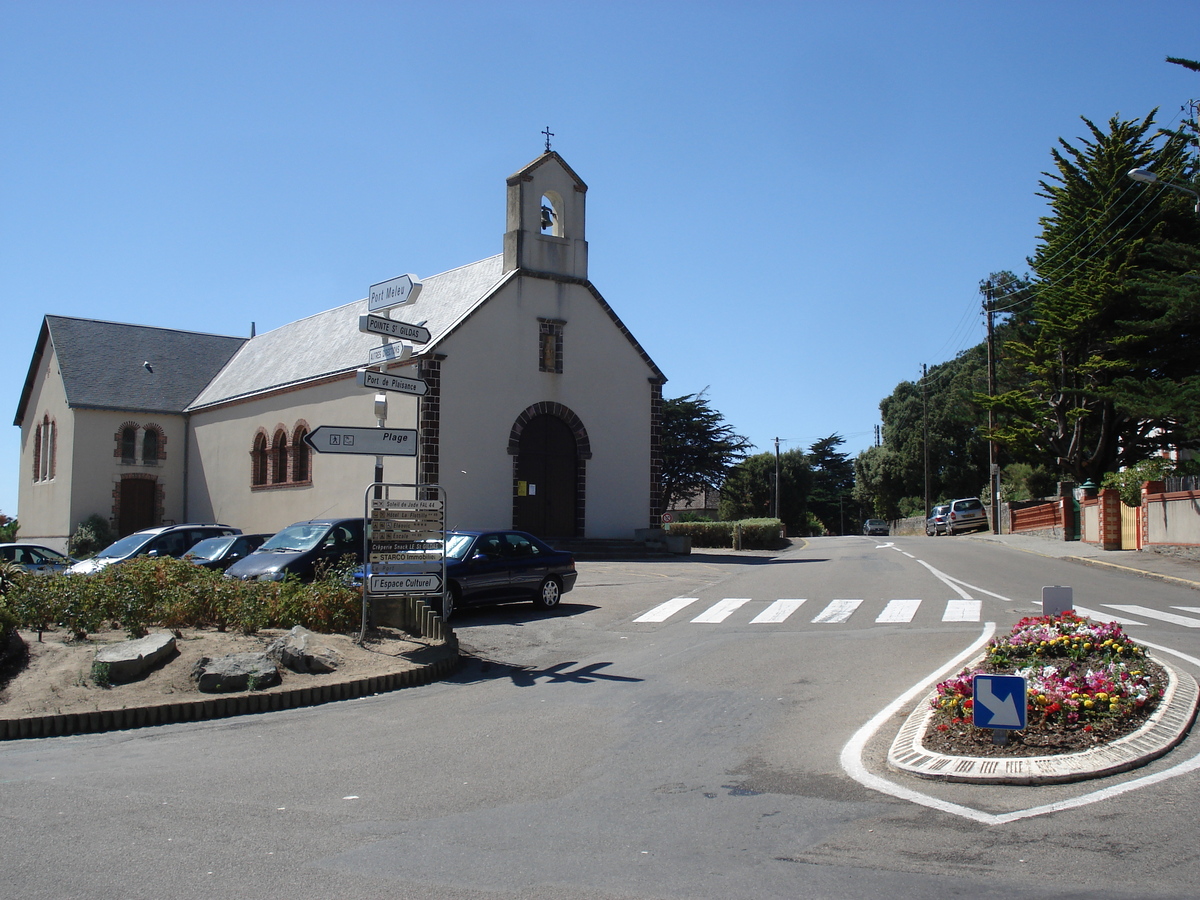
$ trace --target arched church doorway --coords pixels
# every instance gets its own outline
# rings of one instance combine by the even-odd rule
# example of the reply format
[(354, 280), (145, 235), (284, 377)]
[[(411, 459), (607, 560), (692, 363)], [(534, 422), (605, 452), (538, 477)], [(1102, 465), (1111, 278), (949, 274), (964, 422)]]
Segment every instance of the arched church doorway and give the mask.
[(532, 417), (521, 430), (516, 466), (517, 489), (514, 507), (514, 522), (516, 528), (544, 538), (560, 537), (574, 537), (576, 532), (578, 454), (575, 435), (569, 425), (555, 415), (543, 414)]

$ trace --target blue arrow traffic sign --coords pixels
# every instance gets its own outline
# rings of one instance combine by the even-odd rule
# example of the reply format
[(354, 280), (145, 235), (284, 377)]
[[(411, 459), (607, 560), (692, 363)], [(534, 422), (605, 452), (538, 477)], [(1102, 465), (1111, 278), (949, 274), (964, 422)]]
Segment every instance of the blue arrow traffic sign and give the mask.
[(991, 675), (977, 674), (972, 678), (973, 692), (973, 724), (980, 728), (1023, 730), (1026, 726), (1027, 687), (1025, 677), (1013, 675)]

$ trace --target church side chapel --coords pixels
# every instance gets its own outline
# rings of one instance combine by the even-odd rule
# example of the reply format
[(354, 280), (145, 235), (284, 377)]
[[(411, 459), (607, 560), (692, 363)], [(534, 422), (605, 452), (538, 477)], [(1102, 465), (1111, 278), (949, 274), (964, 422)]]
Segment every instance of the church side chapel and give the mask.
[[(383, 477), (390, 482), (439, 484), (446, 489), (448, 528), (518, 528), (548, 539), (625, 538), (652, 524), (658, 504), (658, 430), (665, 377), (588, 277), (588, 246), (585, 234), (587, 186), (548, 142), (546, 152), (507, 179), (506, 223), (501, 254), (421, 279), (417, 301), (381, 314), (428, 331), (429, 340), (381, 370), (424, 382), (425, 394), (387, 393), (386, 426), (418, 430), (419, 453), (412, 457), (386, 456)], [(363, 515), (364, 493), (374, 478), (375, 456), (313, 453), (304, 437), (320, 426), (377, 426), (376, 391), (359, 386), (358, 373), (382, 339), (358, 329), (369, 303), (364, 298), (247, 338), (45, 315), (13, 424), (21, 427), (20, 538), (64, 549), (70, 534), (88, 517), (99, 514), (120, 534), (159, 524), (216, 521), (252, 532), (272, 532), (309, 518)]]

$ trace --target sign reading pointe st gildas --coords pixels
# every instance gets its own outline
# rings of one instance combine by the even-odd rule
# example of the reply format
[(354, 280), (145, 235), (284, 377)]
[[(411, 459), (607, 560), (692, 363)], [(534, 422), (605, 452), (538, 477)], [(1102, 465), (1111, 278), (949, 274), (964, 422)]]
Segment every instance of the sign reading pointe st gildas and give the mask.
[(424, 396), (428, 391), (428, 383), (422, 380), (383, 373), (360, 367), (357, 371), (357, 384), (361, 387), (379, 390), (385, 390), (409, 394), (417, 396)]
[(414, 429), (399, 429), (345, 426), (328, 426), (322, 425), (304, 436), (304, 441), (315, 451), (321, 453), (339, 453), (343, 454), (417, 456), (418, 432)]
[(408, 341), (415, 344), (427, 344), (432, 338), (431, 332), (425, 327), (379, 316), (369, 315), (359, 316), (359, 332), (379, 335), (385, 337)]
[(415, 303), (421, 289), (421, 281), (411, 274), (406, 274), (369, 286), (368, 308), (369, 313)]

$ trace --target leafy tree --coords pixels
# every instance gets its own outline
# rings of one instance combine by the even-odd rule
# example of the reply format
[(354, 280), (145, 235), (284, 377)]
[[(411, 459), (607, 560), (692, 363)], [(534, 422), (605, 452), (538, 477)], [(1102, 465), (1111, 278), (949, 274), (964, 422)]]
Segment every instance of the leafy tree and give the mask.
[(1005, 353), (1021, 366), (1026, 381), (985, 401), (999, 415), (994, 436), (1023, 459), (1039, 459), (1083, 481), (1143, 459), (1160, 449), (1194, 443), (1173, 412), (1200, 387), (1200, 355), (1194, 350), (1199, 319), (1196, 292), (1177, 288), (1194, 257), (1182, 249), (1194, 246), (1200, 234), (1194, 210), (1175, 191), (1132, 189), (1127, 173), (1135, 167), (1153, 167), (1162, 178), (1177, 178), (1186, 170), (1186, 138), (1154, 132), (1152, 113), (1139, 121), (1109, 120), (1106, 131), (1084, 118), (1091, 135), (1077, 147), (1062, 139), (1052, 154), (1056, 170), (1039, 183), (1051, 213), (1042, 218), (1041, 244), (1031, 262), (1037, 275), (1029, 330), (1004, 344)]
[(748, 439), (735, 433), (719, 412), (711, 408), (705, 394), (706, 389), (701, 392), (663, 400), (661, 442), (662, 471), (661, 484), (663, 511), (676, 501), (684, 499), (706, 487), (720, 488), (732, 467), (744, 458), (753, 446)]
[(16, 540), (19, 527), (18, 519), (10, 517), (0, 512), (0, 542), (12, 542)]
[(846, 442), (844, 438), (835, 433), (812, 444), (809, 450), (809, 463), (812, 469), (812, 488), (809, 494), (808, 505), (813, 514), (822, 524), (827, 531), (841, 532), (842, 514), (845, 508), (844, 498), (851, 496), (855, 478), (854, 464), (849, 455), (836, 449)]
[[(750, 518), (767, 518), (775, 516), (773, 484), (776, 470), (776, 454), (765, 452), (748, 457), (731, 470), (722, 487), (720, 513), (722, 519), (728, 521)], [(809, 531), (807, 501), (811, 477), (809, 463), (801, 450), (789, 450), (779, 455), (779, 516), (790, 534), (804, 534)]]

